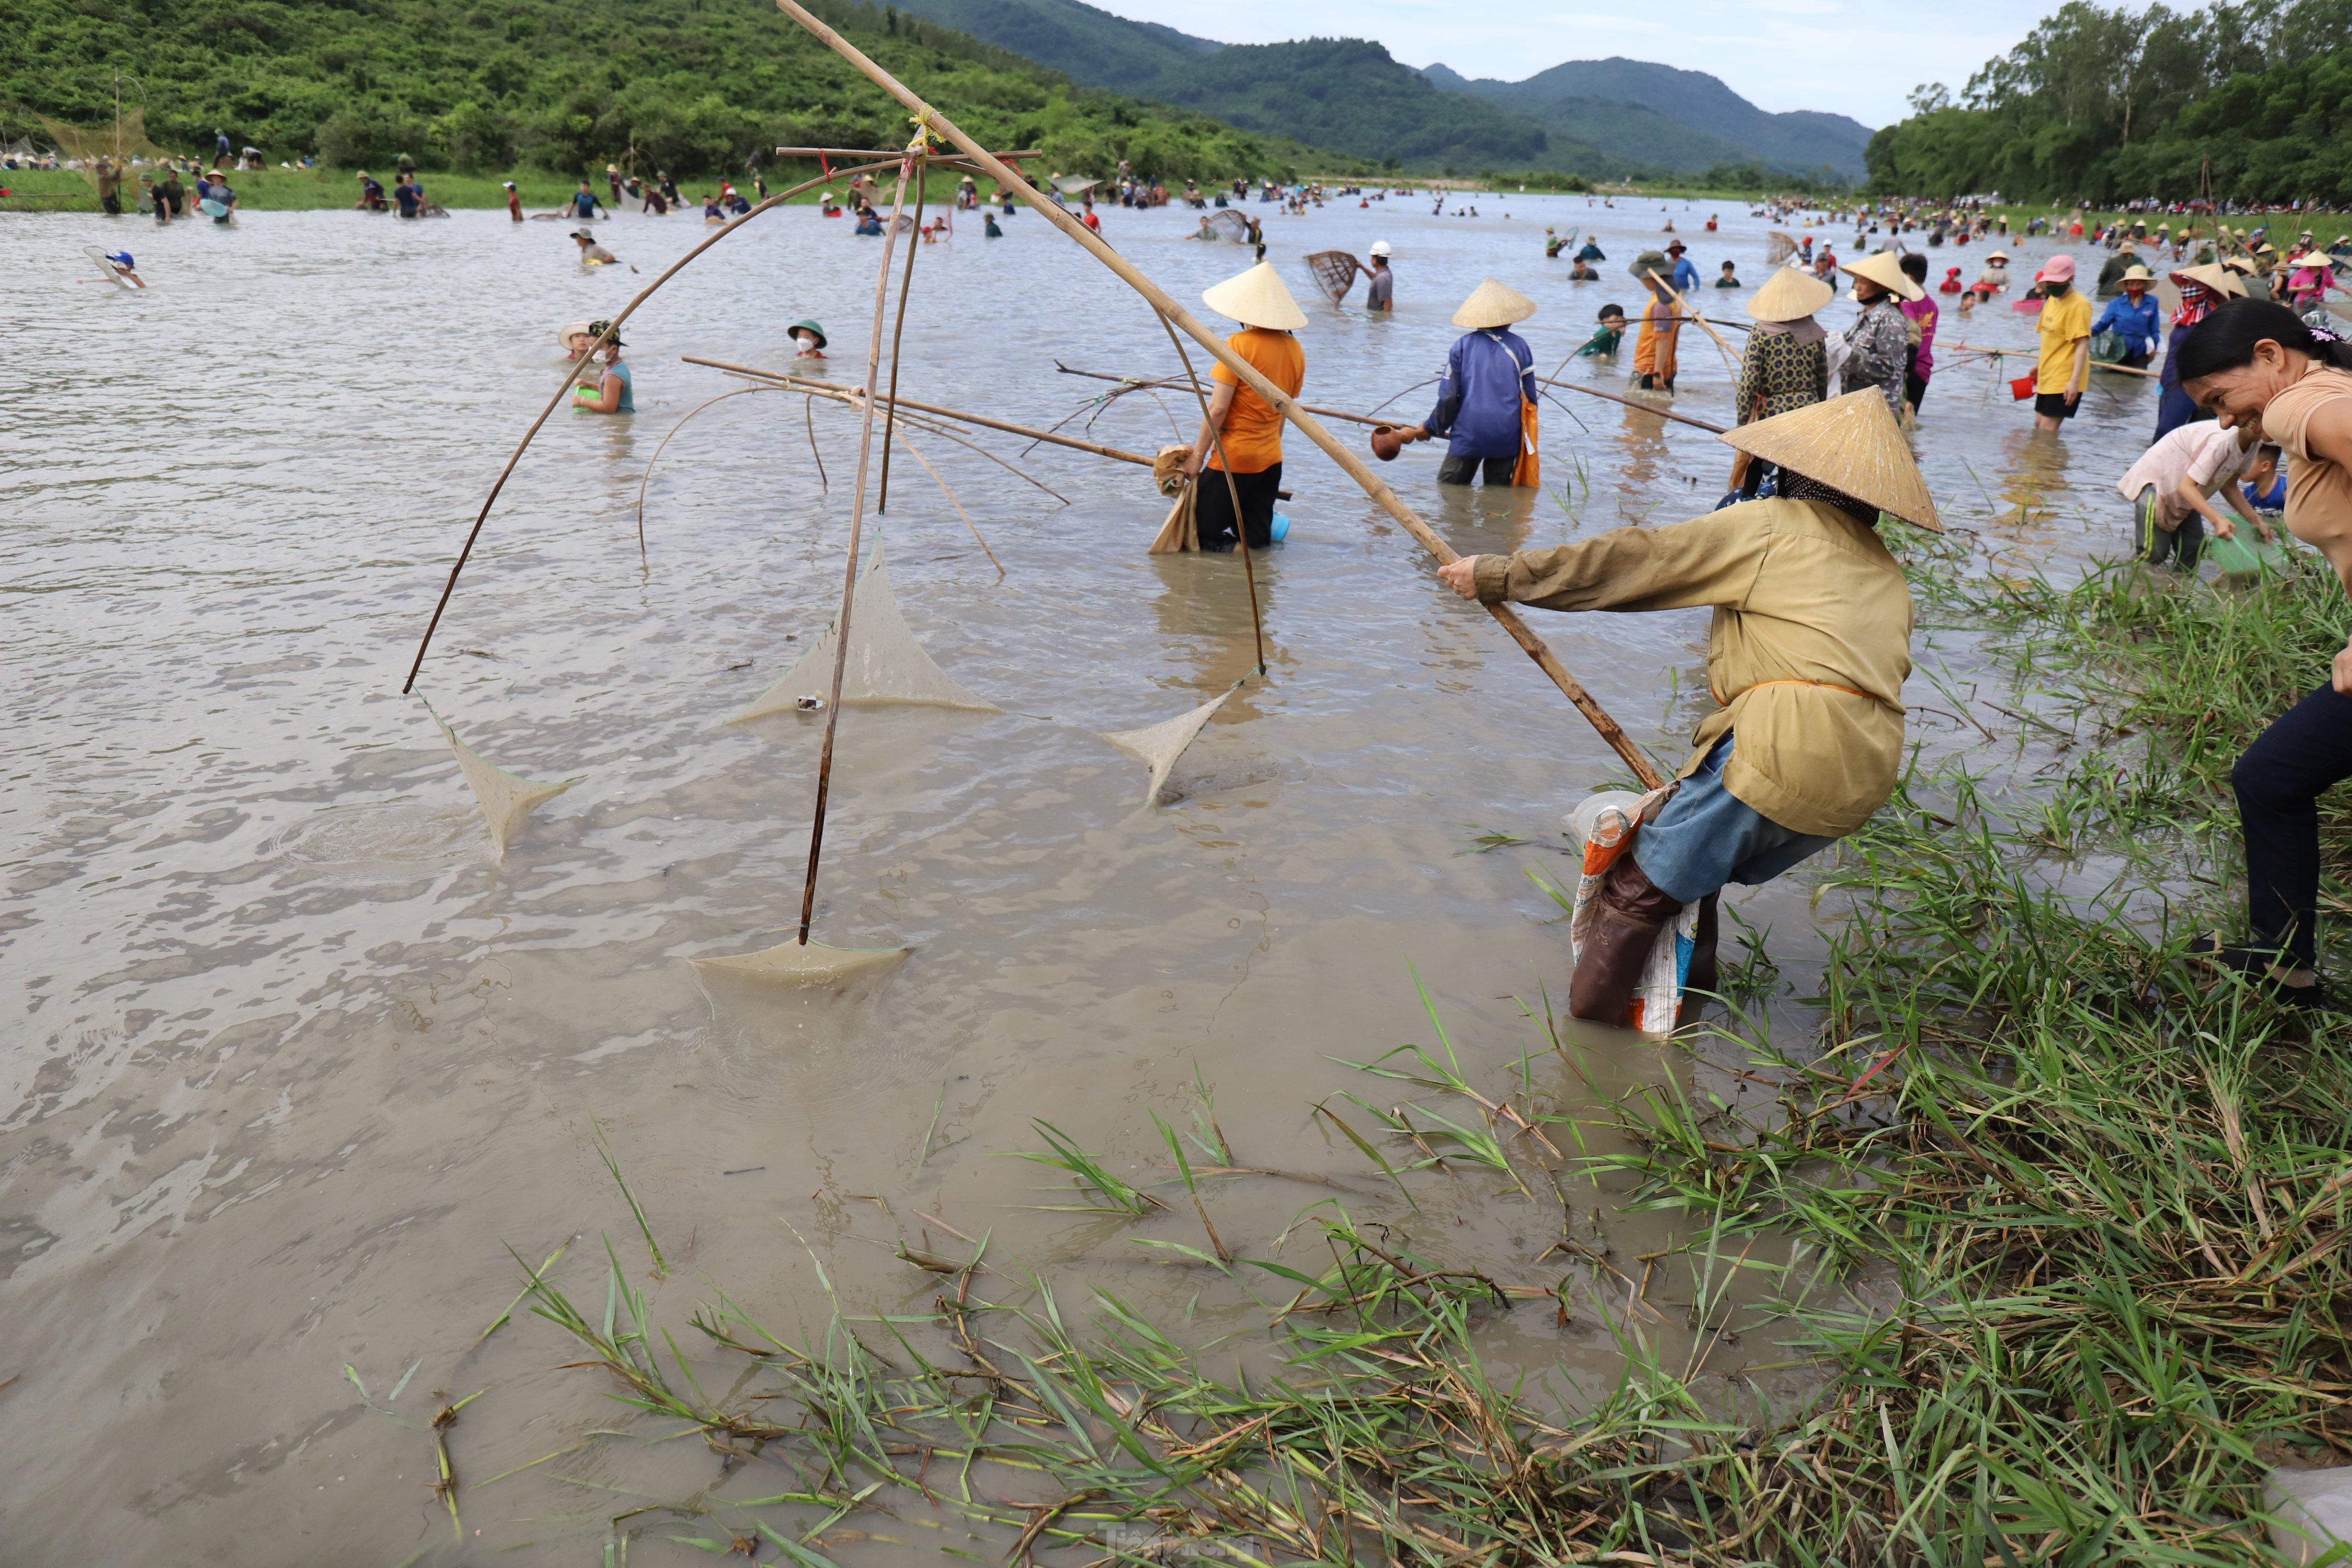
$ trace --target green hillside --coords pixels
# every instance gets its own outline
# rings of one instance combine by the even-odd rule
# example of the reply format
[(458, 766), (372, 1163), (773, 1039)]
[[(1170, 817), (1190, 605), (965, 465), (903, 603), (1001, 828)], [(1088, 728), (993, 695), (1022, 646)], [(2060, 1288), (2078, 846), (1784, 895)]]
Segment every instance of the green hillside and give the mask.
[(1759, 163), (1778, 170), (1860, 177), (1865, 171), (1864, 152), (1872, 131), (1846, 116), (1815, 111), (1766, 112), (1710, 75), (1654, 63), (1614, 58), (1563, 63), (1517, 82), (1466, 78), (1438, 63), (1423, 70), (1440, 87), (1478, 97), (1623, 158), (1658, 163), (1677, 171), (1696, 171), (1717, 163)]
[(1164, 75), (1150, 89), (1154, 96), (1267, 134), (1305, 139), (1388, 166), (1471, 174), (1488, 169), (1549, 169), (1605, 177), (1626, 171), (1629, 161), (1553, 134), (1532, 120), (1433, 87), (1420, 73), (1397, 62), (1377, 43), (1356, 39), (1311, 39), (1264, 46), (1228, 46)]
[(1152, 23), (1132, 21), (1076, 0), (912, 0), (899, 9), (959, 30), (1066, 74), (1076, 81), (1118, 92), (1148, 95), (1161, 77), (1223, 46)]
[(1942, 83), (1914, 93), (1915, 115), (1877, 133), (1867, 153), (1874, 189), (1941, 196), (1999, 191), (2007, 198), (2105, 203), (2146, 197), (2352, 205), (2352, 0), (2299, 0), (2249, 9), (2230, 4), (2186, 13), (2108, 9), (2074, 0), (2041, 23), (2017, 47), (1978, 70), (1956, 99)]
[[(497, 172), (520, 163), (558, 171), (600, 170), (611, 161), (686, 176), (740, 168), (751, 152), (781, 144), (897, 146), (908, 136), (904, 110), (762, 0), (10, 0), (11, 47), (0, 59), (0, 136), (43, 136), (37, 113), (85, 126), (111, 121), (114, 70), (131, 73), (125, 103), (144, 105), (149, 135), (164, 148), (211, 151), (215, 126), (276, 162), (311, 153), (344, 168), (383, 162), (405, 150), (425, 167)], [(1208, 178), (1348, 169), (1349, 161), (1175, 109), (1110, 96), (956, 31), (886, 8), (830, 3), (814, 7), (894, 72), (995, 145), (1039, 146), (1055, 170), (1108, 173), (1122, 156), (1156, 176)]]

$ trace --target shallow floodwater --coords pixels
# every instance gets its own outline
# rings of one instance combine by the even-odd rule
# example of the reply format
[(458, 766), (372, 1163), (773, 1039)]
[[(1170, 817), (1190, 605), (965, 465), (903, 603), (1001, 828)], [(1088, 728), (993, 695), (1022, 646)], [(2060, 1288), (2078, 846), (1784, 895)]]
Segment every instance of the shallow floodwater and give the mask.
[[(1249, 673), (1254, 647), (1239, 561), (1144, 553), (1165, 507), (1139, 468), (974, 433), (1069, 504), (942, 439), (916, 435), (1005, 566), (1001, 580), (928, 474), (900, 456), (881, 531), (905, 617), (945, 670), (1003, 713), (852, 709), (844, 719), (815, 929), (836, 944), (911, 943), (906, 967), (864, 999), (817, 1002), (702, 984), (688, 959), (772, 942), (797, 919), (819, 727), (792, 715), (724, 727), (824, 629), (839, 590), (856, 426), (843, 410), (768, 392), (720, 402), (676, 434), (635, 504), (653, 449), (689, 409), (740, 384), (680, 355), (780, 366), (790, 321), (821, 318), (838, 381), (862, 369), (878, 247), (803, 207), (764, 216), (687, 271), (628, 323), (635, 417), (554, 416), (501, 497), (419, 681), (457, 731), (499, 765), (575, 786), (535, 813), (500, 861), (436, 732), (401, 679), (475, 507), (558, 379), (557, 326), (610, 311), (705, 233), (691, 218), (625, 216), (597, 227), (628, 267), (581, 270), (561, 224), (256, 213), (231, 227), (59, 216), (5, 218), (5, 673), (11, 694), (0, 929), (0, 1417), (12, 1436), (0, 1509), (12, 1563), (593, 1561), (615, 1513), (705, 1483), (707, 1456), (605, 1446), (461, 1496), (467, 1542), (451, 1550), (432, 1468), (421, 1422), (442, 1399), (487, 1389), (451, 1436), (463, 1477), (487, 1479), (626, 1418), (556, 1330), (523, 1316), (476, 1347), (531, 1263), (580, 1235), (555, 1275), (594, 1305), (604, 1235), (639, 1269), (643, 1245), (597, 1151), (608, 1146), (672, 1263), (656, 1308), (673, 1328), (719, 1289), (787, 1338), (830, 1312), (817, 1262), (853, 1311), (922, 1310), (934, 1287), (892, 1254), (992, 1230), (1004, 1291), (1034, 1268), (1074, 1305), (1104, 1288), (1203, 1342), (1265, 1316), (1231, 1287), (1134, 1239), (1201, 1240), (1189, 1216), (1135, 1226), (1049, 1211), (1038, 1118), (1142, 1180), (1168, 1175), (1150, 1112), (1183, 1123), (1197, 1073), (1242, 1163), (1324, 1179), (1224, 1178), (1207, 1199), (1227, 1241), (1264, 1256), (1297, 1213), (1335, 1196), (1428, 1254), (1549, 1285), (1560, 1216), (1475, 1169), (1419, 1176), (1410, 1211), (1312, 1108), (1350, 1089), (1386, 1108), (1399, 1088), (1341, 1065), (1433, 1037), (1413, 989), (1424, 980), (1475, 1081), (1558, 1105), (1666, 1079), (1661, 1050), (1601, 1030), (1580, 1035), (1588, 1087), (1523, 1013), (1565, 991), (1565, 931), (1523, 868), (1567, 868), (1544, 847), (1466, 853), (1484, 828), (1543, 839), (1617, 762), (1484, 613), (1444, 594), (1412, 542), (1295, 433), (1286, 442), (1290, 541), (1256, 562), (1270, 677), (1236, 695), (1180, 769), (1176, 804), (1140, 810), (1143, 772), (1092, 734), (1171, 718)], [(1477, 219), (1432, 216), (1426, 197), (1264, 217), (1270, 254), (1307, 307), (1308, 401), (1421, 416), (1461, 297), (1491, 273), (1539, 300), (1527, 332), (1547, 371), (1580, 342), (1663, 220), (1657, 204), (1482, 194)], [(901, 384), (908, 396), (1044, 426), (1108, 389), (1054, 366), (1164, 374), (1179, 368), (1151, 314), (1105, 269), (1028, 213), (919, 250)], [(2063, 439), (2038, 438), (1990, 366), (1946, 353), (1918, 442), (1947, 515), (2054, 571), (2121, 538), (2117, 477), (2153, 426), (2154, 387), (2104, 377)], [(1727, 453), (1704, 433), (1568, 393), (1543, 412), (1547, 493), (1438, 490), (1433, 446), (1412, 447), (1382, 476), (1464, 552), (1539, 545), (1691, 515), (1719, 494)], [(1703, 613), (1529, 619), (1633, 736), (1671, 763), (1703, 702)], [(1248, 262), (1244, 248), (1192, 242), (1193, 214), (1103, 209), (1104, 236), (1183, 300)], [(1599, 1315), (1532, 1303), (1495, 1331), (1499, 1357), (1607, 1384), (1619, 1352)], [(1803, 877), (1732, 900), (1782, 966), (1791, 1028), (1822, 948)], [(1964, 636), (1916, 649), (1915, 734), (1936, 750), (1983, 743), (1956, 710), (1983, 677)], [(1395, 245), (1394, 319), (1319, 302), (1302, 255)], [(1766, 273), (1763, 221), (1672, 203), (1703, 272)], [(1193, 421), (1176, 399), (1133, 395), (1101, 414), (1091, 437), (1148, 453)], [(1727, 423), (1729, 379), (1711, 345), (1685, 337), (1680, 410)], [(1628, 1257), (1668, 1245), (1672, 1215), (1615, 1214), (1586, 1186), (1577, 1214)], [(1607, 282), (1575, 286), (1541, 251), (1545, 225), (1599, 231)], [(1945, 342), (2029, 345), (2031, 321), (2000, 306), (1943, 325)], [(82, 251), (129, 244), (152, 289), (118, 292)], [(631, 1543), (632, 1562), (702, 1560), (656, 1529)], [(1565, 373), (1622, 392), (1624, 362)], [(1974, 276), (1978, 247), (1928, 253)]]

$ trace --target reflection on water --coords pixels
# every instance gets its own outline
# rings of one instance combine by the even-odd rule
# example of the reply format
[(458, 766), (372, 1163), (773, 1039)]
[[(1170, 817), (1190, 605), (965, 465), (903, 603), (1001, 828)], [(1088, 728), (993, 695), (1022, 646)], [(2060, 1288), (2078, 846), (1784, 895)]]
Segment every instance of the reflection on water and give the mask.
[[(1474, 1077), (1502, 1085), (1542, 1037), (1519, 1005), (1564, 988), (1565, 937), (1525, 868), (1558, 875), (1559, 816), (1620, 765), (1481, 611), (1445, 594), (1415, 545), (1301, 440), (1288, 443), (1291, 541), (1256, 562), (1268, 660), (1188, 755), (1169, 809), (1138, 812), (1139, 770), (1094, 734), (1167, 718), (1231, 685), (1256, 662), (1238, 560), (1145, 555), (1166, 506), (1139, 473), (1068, 452), (986, 441), (1074, 504), (919, 434), (1007, 569), (1001, 580), (928, 478), (900, 466), (884, 532), (905, 618), (946, 673), (1005, 712), (856, 709), (844, 714), (817, 931), (835, 943), (911, 943), (905, 969), (856, 1005), (724, 991), (684, 961), (775, 942), (796, 919), (818, 729), (791, 717), (724, 726), (823, 632), (839, 584), (855, 421), (779, 395), (730, 399), (679, 431), (648, 484), (642, 562), (635, 510), (646, 460), (679, 416), (733, 384), (680, 354), (782, 364), (782, 324), (810, 313), (836, 324), (831, 374), (849, 379), (877, 252), (802, 208), (730, 238), (631, 321), (635, 420), (556, 416), (500, 499), (423, 674), (437, 706), (491, 761), (532, 777), (581, 778), (494, 859), (446, 750), (399, 680), (456, 546), (513, 440), (561, 375), (552, 327), (616, 309), (632, 280), (574, 267), (559, 229), (475, 213), (425, 226), (320, 212), (163, 229), (142, 240), (143, 294), (68, 287), (105, 219), (12, 216), (0, 301), (16, 330), (0, 423), (15, 461), (5, 552), (11, 715), (0, 1111), (0, 1377), (21, 1444), (0, 1502), (32, 1557), (314, 1562), (316, 1538), (395, 1562), (445, 1530), (415, 1434), (359, 1405), (345, 1364), (381, 1395), (415, 1363), (406, 1415), (434, 1389), (491, 1387), (460, 1428), (461, 1465), (488, 1477), (614, 1418), (529, 1321), (474, 1343), (514, 1290), (513, 1256), (634, 1226), (594, 1151), (603, 1136), (673, 1257), (656, 1307), (681, 1321), (706, 1278), (787, 1333), (829, 1310), (804, 1236), (846, 1303), (909, 1310), (929, 1291), (891, 1253), (918, 1208), (1181, 1323), (1245, 1325), (1256, 1313), (1130, 1245), (1153, 1230), (1038, 1211), (1034, 1118), (1150, 1177), (1152, 1123), (1198, 1072), (1246, 1163), (1315, 1173), (1433, 1254), (1535, 1279), (1559, 1216), (1459, 1177), (1430, 1178), (1410, 1211), (1308, 1108), (1364, 1080), (1335, 1064), (1426, 1036), (1407, 964), (1425, 979)], [(1267, 220), (1272, 257), (1307, 298), (1302, 254), (1388, 238), (1410, 265), (1393, 321), (1311, 306), (1307, 396), (1370, 409), (1443, 363), (1456, 302), (1491, 273), (1542, 305), (1522, 330), (1546, 363), (1569, 354), (1622, 280), (1575, 286), (1540, 251), (1545, 221), (1596, 229), (1612, 257), (1637, 254), (1656, 217), (1517, 195), (1512, 221), (1437, 219), (1412, 202)], [(1075, 248), (1020, 221), (1003, 241), (924, 247), (906, 330), (908, 395), (1045, 426), (1097, 392), (1053, 363), (1143, 375), (1178, 368), (1147, 309)], [(1414, 445), (1381, 473), (1463, 552), (1500, 551), (1692, 516), (1719, 496), (1726, 453), (1705, 433), (1573, 395), (1544, 416), (1545, 492), (1436, 488), (1437, 445)], [(1930, 403), (1918, 446), (1948, 515), (2061, 563), (2101, 537), (2153, 405), (2142, 384), (2104, 394), (2055, 441), (1958, 368)], [(1642, 745), (1675, 757), (1693, 714), (1704, 613), (1529, 619)], [(1245, 264), (1246, 250), (1190, 242), (1185, 215), (1112, 213), (1109, 237), (1183, 300)], [(524, 1521), (581, 1508), (547, 1467), (471, 1500), (467, 1526), (520, 1562), (578, 1558)], [(1539, 1058), (1537, 1089), (1571, 1106), (1666, 1071), (1657, 1049), (1596, 1034), (1573, 1071)], [(1801, 995), (1820, 951), (1805, 885), (1796, 880), (1738, 899)], [(1605, 1333), (1531, 1310), (1497, 1338), (1606, 1387), (1618, 1353)], [(1251, 1178), (1217, 1196), (1226, 1237), (1268, 1247), (1321, 1187)], [(699, 1482), (590, 1450), (571, 1477), (679, 1496)], [(698, 225), (615, 219), (645, 276), (701, 237)], [(1148, 450), (1171, 416), (1141, 395), (1101, 414), (1093, 438)], [(1606, 1207), (1574, 1215), (1636, 1254), (1668, 1245), (1672, 1220)], [(1696, 252), (1760, 276), (1764, 226), (1733, 215)], [(1728, 384), (1706, 353), (1689, 357), (1679, 408), (1727, 423)], [(2030, 322), (1973, 321), (1971, 342), (2025, 347)], [(1622, 390), (1627, 367), (1577, 360), (1565, 374)], [(1534, 842), (1465, 854), (1486, 827)], [(1931, 748), (1976, 739), (1918, 716)]]

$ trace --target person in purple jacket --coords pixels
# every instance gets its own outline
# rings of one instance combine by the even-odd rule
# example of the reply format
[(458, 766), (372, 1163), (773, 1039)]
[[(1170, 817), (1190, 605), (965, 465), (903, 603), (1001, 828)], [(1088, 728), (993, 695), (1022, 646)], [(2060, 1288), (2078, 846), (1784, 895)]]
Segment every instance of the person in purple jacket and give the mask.
[(1454, 345), (1440, 383), (1436, 406), (1419, 426), (1399, 435), (1407, 440), (1447, 437), (1449, 449), (1437, 475), (1440, 484), (1468, 484), (1482, 472), (1486, 485), (1510, 485), (1523, 448), (1522, 406), (1537, 403), (1532, 350), (1507, 327), (1536, 313), (1535, 302), (1489, 278), (1467, 299), (1453, 318), (1454, 324), (1469, 329)]

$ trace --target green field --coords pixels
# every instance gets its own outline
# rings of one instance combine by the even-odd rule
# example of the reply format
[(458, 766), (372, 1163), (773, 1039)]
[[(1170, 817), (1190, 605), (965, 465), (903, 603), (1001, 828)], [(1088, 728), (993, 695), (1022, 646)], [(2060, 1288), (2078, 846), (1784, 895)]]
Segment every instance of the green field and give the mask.
[[(230, 183), (238, 195), (240, 211), (281, 211), (350, 207), (356, 203), (359, 189), (355, 170), (320, 168), (299, 170), (276, 169), (234, 174)], [(418, 175), (429, 197), (446, 207), (502, 209), (507, 203), (502, 180), (514, 179), (528, 212), (543, 212), (564, 205), (577, 184), (544, 171), (524, 168), (501, 175), (471, 175), (429, 171)], [(0, 171), (0, 183), (12, 194), (0, 200), (0, 210), (99, 211), (95, 190), (80, 174), (70, 171)], [(771, 194), (817, 174), (815, 166), (795, 164), (768, 174)], [(958, 175), (937, 170), (927, 178), (928, 199), (937, 205), (951, 198)], [(697, 205), (717, 184), (713, 179), (681, 180), (680, 193)], [(389, 188), (394, 180), (389, 164), (371, 171)], [(594, 186), (601, 201), (610, 195), (601, 180)], [(815, 203), (819, 193), (812, 192), (794, 200)], [(835, 182), (835, 192), (845, 191), (845, 182)], [(742, 194), (758, 200), (748, 184)], [(184, 184), (193, 186), (193, 177), (183, 175)]]

